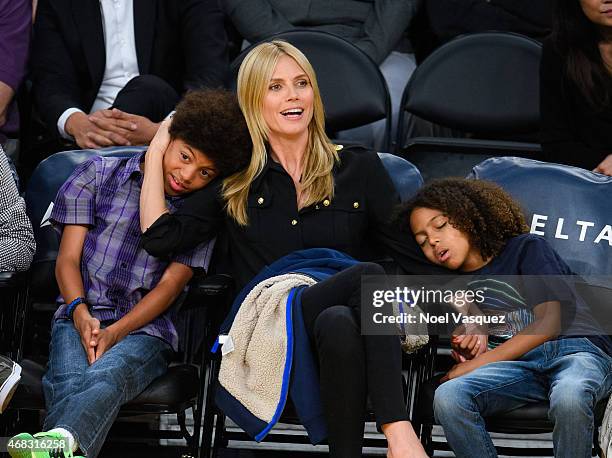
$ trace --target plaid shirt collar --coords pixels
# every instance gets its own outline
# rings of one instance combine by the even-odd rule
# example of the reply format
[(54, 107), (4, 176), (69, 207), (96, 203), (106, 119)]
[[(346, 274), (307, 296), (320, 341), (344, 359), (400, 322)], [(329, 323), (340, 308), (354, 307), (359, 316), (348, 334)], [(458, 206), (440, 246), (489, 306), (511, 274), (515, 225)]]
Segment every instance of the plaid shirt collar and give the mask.
[(143, 176), (144, 175), (140, 167), (141, 163), (144, 163), (144, 158), (145, 152), (143, 152), (133, 156), (127, 161), (125, 166), (122, 172), (122, 184), (124, 184), (131, 178), (138, 178), (141, 184)]

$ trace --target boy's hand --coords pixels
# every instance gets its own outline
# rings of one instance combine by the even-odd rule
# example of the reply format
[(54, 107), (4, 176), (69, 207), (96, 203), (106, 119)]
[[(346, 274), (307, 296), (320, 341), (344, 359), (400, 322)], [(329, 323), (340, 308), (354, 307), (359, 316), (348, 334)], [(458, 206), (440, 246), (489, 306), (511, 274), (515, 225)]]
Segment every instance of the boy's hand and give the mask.
[(115, 326), (111, 325), (107, 327), (99, 330), (99, 333), (97, 339), (97, 346), (95, 349), (95, 361), (99, 360), (103, 355), (105, 353), (113, 347), (116, 343), (120, 341), (122, 337), (117, 330)]
[(488, 335), (453, 335), (451, 338), (451, 356), (459, 363), (476, 358), (479, 355), (487, 351)]
[(85, 304), (80, 304), (75, 310), (73, 316), (74, 325), (81, 337), (81, 342), (85, 350), (90, 366), (95, 360), (95, 350), (97, 343), (96, 339), (100, 331), (100, 324), (99, 320), (91, 316)]
[(169, 145), (171, 140), (169, 132), (169, 128), (171, 124), (171, 118), (166, 118), (159, 126), (147, 150), (146, 157), (147, 158), (154, 156), (157, 158), (161, 158), (164, 154)]

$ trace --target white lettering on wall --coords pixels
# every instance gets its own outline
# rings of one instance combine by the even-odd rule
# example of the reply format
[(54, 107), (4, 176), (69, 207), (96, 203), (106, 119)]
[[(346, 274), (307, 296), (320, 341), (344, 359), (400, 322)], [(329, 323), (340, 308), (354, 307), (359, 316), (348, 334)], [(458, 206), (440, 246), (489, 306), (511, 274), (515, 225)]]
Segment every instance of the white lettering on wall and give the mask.
[(607, 240), (609, 245), (612, 246), (612, 226), (610, 225), (606, 225), (599, 234), (594, 241), (594, 243), (598, 243), (603, 239)]
[(579, 238), (579, 241), (583, 242), (585, 240), (586, 234), (588, 227), (593, 227), (595, 223), (584, 221), (579, 220), (575, 223), (580, 226), (581, 226), (581, 230)]
[[(546, 236), (546, 229), (549, 216), (547, 215), (533, 214), (531, 224), (530, 233), (541, 236)], [(565, 223), (565, 218), (558, 218), (556, 224), (554, 237), (558, 239), (568, 240), (571, 234), (575, 233), (570, 224), (569, 229)], [(593, 241), (593, 231), (589, 241), (598, 244), (603, 240), (607, 241), (609, 246), (612, 246), (612, 225), (605, 225), (599, 232)], [(580, 220), (576, 220), (575, 223), (580, 229), (579, 235), (577, 240), (581, 242), (587, 241), (587, 235), (589, 235), (589, 228), (596, 227), (595, 222)], [(576, 236), (572, 234), (572, 239)], [(553, 228), (551, 227), (549, 231)]]
[(568, 240), (567, 239), (569, 238), (568, 235), (562, 234), (562, 231), (564, 222), (564, 218), (559, 218), (558, 221), (556, 230), (555, 234), (555, 238)]
[(538, 231), (537, 228), (542, 228), (546, 227), (544, 222), (540, 222), (540, 220), (545, 221), (548, 219), (548, 216), (544, 215), (533, 214), (532, 221), (530, 232), (533, 234), (544, 236), (546, 234), (542, 231)]

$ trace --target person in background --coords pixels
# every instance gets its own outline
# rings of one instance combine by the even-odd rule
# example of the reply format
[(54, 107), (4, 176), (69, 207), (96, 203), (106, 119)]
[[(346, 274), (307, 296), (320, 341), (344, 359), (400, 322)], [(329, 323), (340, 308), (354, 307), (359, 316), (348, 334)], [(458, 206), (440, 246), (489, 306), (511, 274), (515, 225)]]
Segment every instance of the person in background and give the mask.
[[(25, 202), (19, 195), (8, 160), (0, 145), (0, 272), (8, 272), (24, 271), (29, 268), (35, 251), (35, 242), (32, 227), (25, 210)], [(21, 367), (6, 356), (0, 354), (0, 414), (5, 410), (15, 390), (20, 379)], [(0, 308), (0, 313), (4, 312)]]
[(558, 0), (554, 19), (553, 33), (544, 43), (540, 71), (541, 142), (545, 160), (576, 166), (607, 175), (612, 177), (612, 0)]
[(142, 145), (150, 142), (159, 124), (174, 107), (185, 90), (203, 87), (219, 87), (224, 85), (227, 68), (226, 34), (223, 25), (223, 17), (216, 0), (171, 0), (141, 1), (83, 0), (75, 3), (69, 0), (40, 0), (35, 24), (32, 60), (33, 89), (37, 108), (48, 129), (83, 148), (97, 148), (115, 145)]
[(29, 53), (32, 22), (32, 5), (31, 0), (0, 0), (0, 144), (4, 149), (10, 149), (9, 154), (15, 161), (16, 154), (14, 145), (7, 145), (8, 137), (14, 137), (19, 131), (19, 115), (15, 99), (15, 95), (21, 85), (26, 73), (26, 67)]
[(554, 0), (486, 0), (429, 0), (424, 2), (425, 18), (431, 32), (431, 36), (427, 44), (428, 52), (460, 35), (490, 31), (498, 31), (518, 33), (541, 41), (549, 34), (551, 29)]
[(28, 269), (33, 258), (35, 250), (35, 242), (31, 223), (26, 213), (25, 202), (19, 194), (14, 176), (5, 153), (0, 145), (0, 271), (24, 271)]

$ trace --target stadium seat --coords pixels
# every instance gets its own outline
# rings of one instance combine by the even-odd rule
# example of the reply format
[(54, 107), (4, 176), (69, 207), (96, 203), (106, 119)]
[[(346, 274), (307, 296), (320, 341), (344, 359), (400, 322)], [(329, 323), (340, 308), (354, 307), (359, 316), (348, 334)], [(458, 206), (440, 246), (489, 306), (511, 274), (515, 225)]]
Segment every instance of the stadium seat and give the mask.
[[(507, 140), (525, 136), (532, 136), (539, 131), (539, 64), (542, 46), (534, 40), (517, 34), (496, 32), (488, 32), (462, 36), (438, 48), (415, 70), (405, 90), (402, 98), (396, 147), (396, 153), (414, 163), (421, 171), (426, 181), (443, 176), (465, 176), (473, 166), (487, 157), (512, 155), (526, 157), (536, 157), (540, 150), (539, 144)], [(419, 137), (406, 139), (405, 112), (410, 113), (433, 123), (467, 133), (469, 138), (453, 138)]]
[[(522, 206), (532, 233), (545, 237), (548, 241), (581, 279), (576, 285), (578, 291), (586, 300), (599, 323), (608, 323), (604, 328), (609, 329), (610, 318), (609, 307), (612, 302), (612, 287), (610, 279), (612, 271), (612, 202), (608, 197), (612, 191), (612, 178), (578, 168), (548, 163), (517, 157), (498, 157), (488, 159), (474, 167), (470, 177), (495, 182), (514, 197)], [(533, 434), (551, 432), (553, 425), (548, 418), (548, 403), (536, 403), (485, 419), (488, 431), (512, 434)], [(434, 394), (441, 373), (423, 384), (415, 410), (414, 427), (420, 429), (421, 439), (429, 454), (435, 449), (446, 449), (448, 445), (432, 441), (431, 433), (434, 420), (432, 407)], [(517, 449), (498, 446), (498, 453), (505, 455), (521, 454), (533, 456), (537, 453), (551, 455), (551, 449)], [(607, 399), (597, 404), (595, 424), (600, 426)], [(597, 440), (593, 443), (598, 450)]]
[[(386, 120), (383, 151), (389, 151), (391, 120), (391, 108), (389, 95), (386, 83), (377, 65), (362, 51), (351, 43), (335, 35), (321, 31), (305, 30), (295, 30), (274, 35), (264, 41), (271, 41), (277, 39), (287, 41), (295, 46), (305, 54), (315, 70), (325, 109), (327, 132), (333, 138), (335, 132), (361, 126), (382, 119)], [(232, 63), (233, 87), (241, 63), (246, 55), (256, 44), (242, 52)]]
[[(37, 246), (35, 257), (29, 272), (31, 300), (19, 303), (24, 307), (19, 315), (19, 325), (26, 329), (28, 337), (24, 343), (26, 359), (20, 362), (23, 368), (22, 380), (10, 406), (12, 411), (31, 410), (45, 410), (41, 379), (44, 374), (49, 340), (51, 315), (56, 309), (55, 301), (58, 293), (54, 272), (59, 246), (59, 239), (53, 228), (44, 222), (49, 218), (49, 207), (59, 188), (78, 164), (95, 155), (128, 157), (141, 151), (145, 148), (129, 147), (118, 147), (101, 150), (81, 150), (56, 153), (41, 162), (30, 179), (26, 194), (27, 211), (33, 225)], [(207, 308), (200, 305), (216, 305), (225, 300), (230, 285), (223, 276), (212, 276), (208, 278), (192, 280), (188, 296), (178, 307), (177, 316), (187, 322), (182, 333), (178, 325), (182, 358), (171, 365), (167, 373), (153, 382), (139, 396), (122, 407), (120, 416), (176, 413), (181, 432), (165, 431), (162, 437), (187, 440), (189, 456), (197, 456), (203, 404), (204, 389), (200, 382), (205, 377), (200, 373), (206, 365), (204, 359), (206, 352), (197, 347), (210, 332), (207, 317)], [(194, 420), (194, 432), (189, 432), (186, 426), (185, 412), (192, 408)], [(162, 435), (158, 432), (150, 436), (158, 440)], [(20, 345), (19, 354), (23, 351)]]

